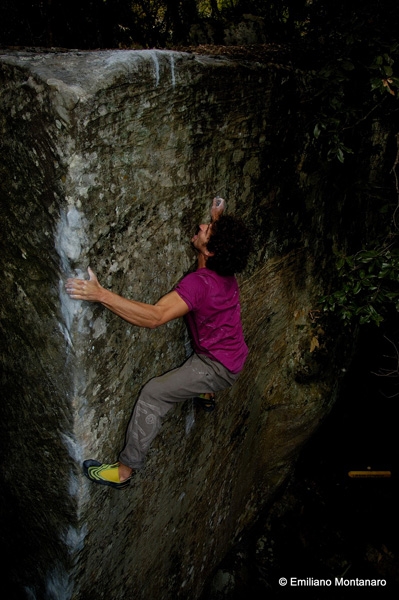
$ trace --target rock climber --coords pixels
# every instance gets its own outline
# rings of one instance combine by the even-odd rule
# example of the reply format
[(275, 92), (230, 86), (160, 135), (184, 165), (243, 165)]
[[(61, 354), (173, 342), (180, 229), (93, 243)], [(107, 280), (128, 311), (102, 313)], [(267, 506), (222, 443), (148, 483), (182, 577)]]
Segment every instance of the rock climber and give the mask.
[(151, 443), (159, 431), (162, 419), (175, 403), (194, 398), (202, 398), (204, 410), (213, 410), (214, 393), (232, 386), (242, 369), (248, 353), (248, 349), (244, 339), (240, 314), (239, 286), (234, 275), (245, 268), (251, 248), (250, 235), (243, 222), (233, 216), (224, 214), (225, 200), (217, 197), (212, 202), (210, 222), (199, 226), (191, 241), (197, 255), (197, 269), (181, 279), (172, 292), (168, 293), (153, 305), (127, 299), (102, 287), (93, 271), (88, 269), (89, 280), (71, 278), (66, 281), (66, 290), (71, 299), (99, 303), (123, 319), (138, 327), (155, 328), (179, 317), (185, 317), (191, 339), (193, 353), (181, 366), (149, 381), (141, 390), (127, 429), (125, 444), (117, 462), (110, 464), (102, 463), (92, 459), (83, 461), (83, 472), (93, 482), (119, 489), (127, 487), (136, 471), (142, 468)]

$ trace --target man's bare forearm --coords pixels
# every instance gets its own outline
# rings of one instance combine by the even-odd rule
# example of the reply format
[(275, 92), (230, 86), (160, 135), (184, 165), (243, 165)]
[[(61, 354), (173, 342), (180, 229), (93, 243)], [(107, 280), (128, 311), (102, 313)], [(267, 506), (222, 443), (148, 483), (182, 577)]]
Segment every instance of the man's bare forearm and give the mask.
[(72, 299), (99, 303), (123, 319), (136, 326), (153, 329), (171, 320), (185, 315), (188, 311), (188, 306), (179, 296), (175, 291), (171, 292), (163, 297), (154, 305), (131, 300), (117, 294), (102, 287), (93, 271), (89, 268), (89, 280), (71, 278), (66, 281), (66, 290), (68, 294)]
[(127, 299), (103, 288), (102, 292), (98, 301), (106, 308), (133, 325), (152, 329), (157, 327), (163, 323), (162, 316), (162, 309), (156, 305), (147, 304), (132, 300)]

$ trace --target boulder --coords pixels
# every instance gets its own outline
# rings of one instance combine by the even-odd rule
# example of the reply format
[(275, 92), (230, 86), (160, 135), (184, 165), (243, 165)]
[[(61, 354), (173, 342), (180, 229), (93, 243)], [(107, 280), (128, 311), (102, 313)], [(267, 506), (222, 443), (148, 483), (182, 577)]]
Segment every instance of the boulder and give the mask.
[[(273, 179), (276, 115), (282, 128), (287, 120), (286, 105), (280, 103), (286, 72), (269, 62), (159, 50), (127, 51), (5, 52), (1, 55), (1, 255), (2, 278), (1, 329), (2, 381), (1, 426), (3, 543), (7, 549), (5, 561), (10, 582), (30, 598), (89, 600), (199, 598), (207, 578), (246, 526), (250, 525), (293, 470), (297, 453), (333, 405), (345, 359), (338, 337), (328, 343), (315, 310), (321, 290), (320, 269), (323, 264), (323, 232), (315, 205), (280, 195)], [(208, 218), (211, 199), (217, 194), (227, 199), (229, 211), (247, 220), (256, 247), (246, 271), (240, 277), (243, 323), (250, 354), (244, 371), (232, 389), (217, 395), (217, 409), (208, 415), (187, 402), (170, 413), (150, 451), (146, 467), (123, 492), (94, 485), (82, 476), (81, 461), (88, 458), (114, 462), (123, 444), (126, 426), (139, 390), (145, 382), (181, 363), (191, 350), (183, 321), (174, 321), (156, 330), (137, 329), (97, 305), (70, 300), (63, 287), (68, 276), (86, 277), (89, 264), (105, 287), (132, 299), (154, 303), (194, 266), (195, 257), (189, 242), (197, 223)]]

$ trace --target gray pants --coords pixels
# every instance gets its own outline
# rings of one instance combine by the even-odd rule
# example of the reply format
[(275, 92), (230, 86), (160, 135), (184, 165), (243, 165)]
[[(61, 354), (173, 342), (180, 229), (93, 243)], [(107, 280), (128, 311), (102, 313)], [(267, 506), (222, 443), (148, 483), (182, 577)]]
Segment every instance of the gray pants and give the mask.
[(145, 458), (151, 443), (156, 436), (161, 426), (162, 419), (175, 403), (182, 402), (203, 393), (220, 391), (231, 386), (240, 374), (233, 374), (221, 364), (202, 355), (198, 355), (194, 353), (183, 365), (159, 377), (154, 378), (147, 383), (141, 391), (128, 426), (126, 437), (126, 444), (119, 457), (119, 461), (123, 464), (137, 470), (143, 467)]

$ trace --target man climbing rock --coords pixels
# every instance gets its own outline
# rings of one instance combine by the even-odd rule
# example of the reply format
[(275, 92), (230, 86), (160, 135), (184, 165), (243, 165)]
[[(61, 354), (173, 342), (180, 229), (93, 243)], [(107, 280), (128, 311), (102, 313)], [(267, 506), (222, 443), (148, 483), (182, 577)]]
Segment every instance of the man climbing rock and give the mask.
[(127, 429), (125, 446), (115, 464), (101, 463), (95, 460), (86, 460), (83, 464), (83, 471), (88, 478), (96, 483), (122, 489), (128, 485), (135, 471), (142, 468), (151, 443), (159, 431), (162, 419), (175, 403), (203, 395), (206, 410), (212, 409), (213, 394), (233, 385), (243, 367), (248, 351), (244, 339), (240, 315), (239, 288), (234, 275), (245, 268), (251, 247), (250, 236), (244, 224), (233, 216), (223, 214), (226, 205), (222, 198), (215, 198), (212, 203), (210, 223), (200, 225), (191, 242), (197, 254), (197, 269), (183, 278), (172, 291), (164, 296), (154, 305), (127, 299), (103, 288), (92, 270), (88, 268), (89, 280), (71, 278), (67, 280), (66, 291), (72, 299), (99, 303), (125, 320), (138, 327), (155, 328), (179, 317), (185, 317), (190, 335), (194, 352), (183, 365), (159, 377), (153, 378), (142, 388)]

